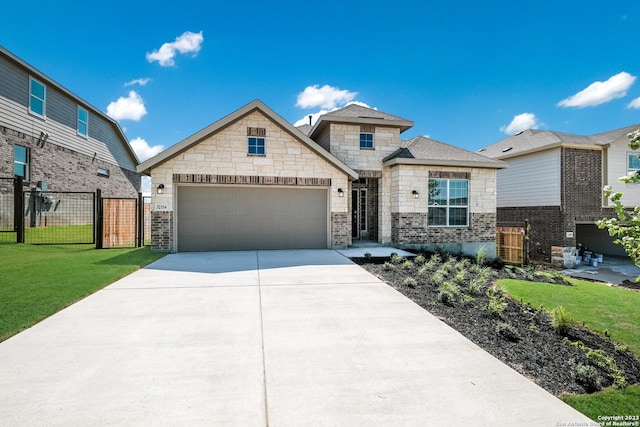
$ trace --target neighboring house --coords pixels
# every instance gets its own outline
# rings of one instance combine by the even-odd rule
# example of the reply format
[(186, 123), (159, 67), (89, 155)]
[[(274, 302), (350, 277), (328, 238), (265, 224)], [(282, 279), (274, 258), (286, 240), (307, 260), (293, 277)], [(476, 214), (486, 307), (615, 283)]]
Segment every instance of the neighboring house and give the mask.
[(347, 247), (357, 240), (367, 240), (404, 247), (438, 248), (472, 254), (482, 248), (489, 257), (495, 255), (496, 193), (496, 170), (506, 166), (503, 162), (422, 137), (401, 142), (400, 134), (414, 125), (412, 121), (354, 104), (324, 115), (312, 126), (294, 127), (260, 101), (256, 100), (137, 166), (139, 172), (152, 176), (152, 246), (154, 250), (181, 251)]
[(598, 253), (624, 255), (624, 250), (613, 242), (607, 231), (598, 229), (594, 222), (600, 218), (612, 216), (613, 212), (603, 194), (603, 186), (608, 185), (625, 193), (623, 200), (626, 205), (633, 206), (640, 204), (640, 186), (620, 183), (617, 179), (631, 171), (640, 170), (639, 153), (629, 149), (627, 135), (640, 127), (640, 124), (590, 136), (583, 136), (543, 130), (528, 130), (502, 140), (479, 150), (481, 154), (507, 162), (509, 167), (498, 172), (498, 189), (497, 208), (499, 224), (528, 221), (531, 227), (530, 250), (533, 256), (550, 259), (551, 246), (576, 247), (580, 244)]
[(24, 190), (38, 186), (51, 191), (73, 191), (94, 192), (100, 188), (104, 197), (136, 197), (140, 188), (140, 175), (136, 170), (138, 160), (118, 124), (112, 119), (35, 68), (0, 46), (0, 177), (21, 176), (24, 180)]

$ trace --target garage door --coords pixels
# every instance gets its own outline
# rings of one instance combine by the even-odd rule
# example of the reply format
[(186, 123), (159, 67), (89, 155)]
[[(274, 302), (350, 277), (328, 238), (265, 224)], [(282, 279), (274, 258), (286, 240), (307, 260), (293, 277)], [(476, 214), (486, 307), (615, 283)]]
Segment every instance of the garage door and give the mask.
[(215, 187), (179, 186), (177, 193), (177, 229), (178, 251), (248, 250), (261, 249), (283, 249), (328, 248), (327, 189), (274, 188), (264, 187)]

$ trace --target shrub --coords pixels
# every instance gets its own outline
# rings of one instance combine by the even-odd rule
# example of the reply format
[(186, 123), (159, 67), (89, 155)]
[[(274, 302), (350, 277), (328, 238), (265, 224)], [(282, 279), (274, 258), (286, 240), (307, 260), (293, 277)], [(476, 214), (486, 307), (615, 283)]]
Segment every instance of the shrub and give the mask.
[(455, 275), (453, 280), (458, 284), (464, 284), (467, 279), (468, 275), (468, 272), (465, 270), (461, 270)]
[(559, 333), (563, 335), (567, 335), (570, 331), (571, 327), (575, 322), (570, 315), (563, 306), (558, 306), (551, 311), (552, 323), (555, 330)]
[(471, 264), (469, 260), (470, 259), (464, 258), (462, 260), (458, 261), (455, 265), (455, 269), (458, 271), (466, 270), (470, 265)]
[(475, 257), (475, 261), (476, 265), (483, 265), (485, 260), (486, 254), (485, 248), (483, 247), (481, 247), (476, 253)]
[(594, 349), (587, 348), (585, 354), (590, 363), (603, 369), (611, 376), (615, 385), (619, 387), (624, 387), (627, 383), (624, 371), (619, 368), (614, 358), (607, 356), (602, 349), (592, 350)]
[(496, 327), (496, 332), (500, 335), (506, 339), (510, 341), (515, 342), (520, 341), (521, 337), (518, 331), (514, 326), (509, 323), (505, 322), (499, 322)]
[(449, 291), (445, 289), (440, 289), (440, 290), (437, 297), (439, 301), (447, 305), (448, 305), (452, 306), (455, 300), (455, 296)]
[(578, 364), (573, 366), (573, 374), (575, 378), (578, 383), (585, 387), (588, 392), (594, 392), (600, 390), (600, 382), (598, 373), (596, 369), (590, 365)]
[(489, 288), (486, 293), (489, 300), (486, 307), (487, 311), (494, 316), (501, 318), (506, 307), (506, 303), (504, 297), (501, 293)]
[(390, 271), (395, 269), (395, 265), (390, 262), (385, 262), (383, 265), (383, 269), (386, 271)]
[(444, 282), (441, 286), (441, 289), (444, 289), (449, 291), (455, 296), (457, 296), (461, 294), (461, 290), (459, 286), (452, 282), (446, 281), (448, 282)]
[(369, 252), (365, 252), (364, 254), (364, 258), (368, 260), (372, 258), (372, 254)]
[(436, 253), (437, 254), (432, 255), (429, 261), (429, 262), (433, 262), (435, 264), (439, 264), (442, 262), (442, 258), (440, 254)]
[(413, 266), (413, 263), (411, 261), (407, 260), (405, 260), (402, 264), (402, 269), (406, 270), (410, 270)]
[(473, 295), (480, 295), (484, 290), (487, 285), (487, 281), (480, 277), (476, 277), (476, 278), (470, 281), (468, 288), (469, 292)]
[(417, 282), (414, 278), (410, 277), (408, 277), (404, 279), (404, 285), (410, 288), (416, 288), (417, 286)]
[(426, 259), (423, 254), (418, 254), (420, 255), (416, 256), (414, 260), (415, 264), (420, 265), (424, 264), (426, 260)]
[(394, 264), (400, 264), (404, 262), (405, 261), (404, 257), (400, 256), (397, 253), (393, 252), (390, 257), (390, 261)]
[(420, 267), (417, 272), (417, 275), (420, 277), (424, 276), (428, 271), (428, 268), (427, 270), (426, 265), (424, 265)]
[(623, 344), (617, 343), (615, 343), (614, 346), (615, 351), (622, 354), (627, 353), (629, 350), (628, 346)]
[(473, 296), (465, 294), (463, 294), (460, 299), (463, 304), (468, 305), (472, 305), (475, 300), (475, 299)]
[(431, 279), (431, 283), (438, 286), (442, 284), (446, 279), (446, 273), (441, 272), (443, 271), (438, 270), (432, 275)]
[(529, 331), (533, 333), (538, 334), (540, 333), (539, 329), (535, 323), (530, 323), (528, 329)]

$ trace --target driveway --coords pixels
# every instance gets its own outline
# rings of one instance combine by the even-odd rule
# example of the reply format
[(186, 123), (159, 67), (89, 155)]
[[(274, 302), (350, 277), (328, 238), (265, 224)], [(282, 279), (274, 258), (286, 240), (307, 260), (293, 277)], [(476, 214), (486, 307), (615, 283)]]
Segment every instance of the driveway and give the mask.
[(0, 425), (127, 425), (302, 426), (306, 425), (359, 426), (415, 425), (420, 426), (491, 426), (502, 425), (553, 426), (590, 420), (485, 352), (439, 320), (337, 252), (328, 250), (172, 254), (121, 280), (0, 344)]

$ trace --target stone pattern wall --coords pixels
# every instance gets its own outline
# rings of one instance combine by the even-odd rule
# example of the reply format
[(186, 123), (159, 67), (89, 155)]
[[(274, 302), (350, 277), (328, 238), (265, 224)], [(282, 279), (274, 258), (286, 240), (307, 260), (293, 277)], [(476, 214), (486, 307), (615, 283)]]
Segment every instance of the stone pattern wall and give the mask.
[(374, 134), (374, 149), (360, 149), (360, 125), (336, 123), (330, 123), (330, 152), (350, 167), (357, 170), (382, 170), (382, 159), (394, 152), (400, 147), (400, 132), (398, 128), (384, 127), (376, 126)]
[(167, 252), (173, 250), (173, 212), (155, 211), (151, 211), (151, 250), (156, 251)]
[[(74, 151), (46, 141), (43, 147), (39, 147), (37, 138), (0, 125), (0, 156), (3, 160), (0, 164), (0, 176), (13, 177), (13, 146), (18, 145), (28, 148), (30, 153), (29, 172), (29, 180), (25, 182), (25, 190), (36, 187), (38, 181), (47, 181), (49, 191), (73, 191), (94, 192), (97, 188), (101, 189), (104, 197), (137, 197), (140, 187), (140, 176), (137, 172), (125, 169), (113, 164)], [(100, 176), (96, 173), (98, 168), (109, 170), (109, 177)]]
[(332, 247), (340, 248), (349, 246), (352, 242), (351, 233), (351, 221), (348, 213), (338, 212), (331, 212), (331, 241)]
[(471, 243), (495, 243), (496, 215), (493, 213), (470, 213), (470, 227), (428, 227), (428, 213), (392, 213), (392, 236), (393, 242), (400, 245), (407, 244)]

